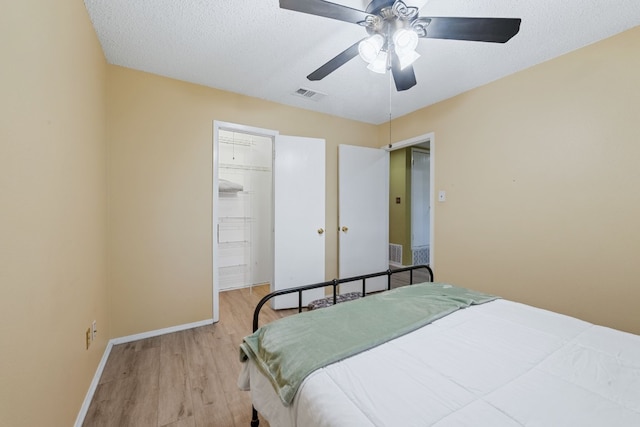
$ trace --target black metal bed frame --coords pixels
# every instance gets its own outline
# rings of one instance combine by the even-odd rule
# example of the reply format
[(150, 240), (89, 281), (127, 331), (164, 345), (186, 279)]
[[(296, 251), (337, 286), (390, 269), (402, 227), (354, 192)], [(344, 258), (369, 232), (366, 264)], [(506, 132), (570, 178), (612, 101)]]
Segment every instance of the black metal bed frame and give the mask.
[[(428, 282), (433, 282), (434, 278), (433, 272), (429, 265), (415, 265), (401, 268), (363, 275), (339, 279), (307, 285), (271, 292), (259, 301), (254, 311), (253, 318), (253, 333), (259, 328), (259, 316), (261, 309), (266, 302), (277, 296), (294, 293), (298, 293), (298, 313), (302, 312), (303, 307), (302, 300), (302, 296), (303, 292), (313, 289), (324, 288), (330, 286), (332, 287), (333, 303), (335, 306), (337, 297), (337, 289), (340, 284), (349, 282), (362, 281), (362, 297), (366, 297), (366, 280), (375, 277), (387, 276), (387, 290), (391, 290), (391, 276), (398, 273), (409, 271), (409, 285), (413, 285), (413, 270), (426, 269), (429, 274)], [(258, 412), (252, 404), (251, 427), (259, 427)]]

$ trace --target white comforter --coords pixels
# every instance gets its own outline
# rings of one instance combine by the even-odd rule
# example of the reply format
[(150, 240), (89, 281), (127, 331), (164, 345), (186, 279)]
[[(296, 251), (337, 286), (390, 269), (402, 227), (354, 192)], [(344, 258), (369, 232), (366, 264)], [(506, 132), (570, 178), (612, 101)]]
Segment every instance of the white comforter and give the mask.
[(284, 407), (269, 383), (250, 362), (239, 381), (240, 386), (248, 387), (250, 382), (255, 407), (270, 423), (271, 427), (420, 426), (581, 426), (640, 426), (640, 336), (593, 325), (573, 318), (505, 300), (497, 300), (456, 312), (410, 334), (315, 372), (304, 381), (291, 407)]

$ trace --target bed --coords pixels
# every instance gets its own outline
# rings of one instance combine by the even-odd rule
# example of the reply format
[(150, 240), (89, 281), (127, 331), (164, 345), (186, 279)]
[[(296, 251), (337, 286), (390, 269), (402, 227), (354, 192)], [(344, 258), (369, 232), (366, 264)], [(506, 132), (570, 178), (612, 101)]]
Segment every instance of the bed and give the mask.
[[(392, 275), (406, 268), (361, 277), (365, 297), (288, 317), (258, 328), (258, 313), (263, 304), (283, 291), (268, 295), (259, 303), (254, 314), (254, 334), (245, 338), (241, 346), (242, 372), (238, 380), (239, 387), (250, 390), (253, 404), (252, 427), (258, 426), (258, 410), (272, 427), (405, 426), (640, 426), (640, 336), (596, 325), (570, 317), (444, 283), (421, 283), (368, 296), (365, 291), (367, 278), (387, 275), (390, 284)], [(341, 280), (289, 290), (300, 293), (315, 287), (333, 285), (333, 299)]]

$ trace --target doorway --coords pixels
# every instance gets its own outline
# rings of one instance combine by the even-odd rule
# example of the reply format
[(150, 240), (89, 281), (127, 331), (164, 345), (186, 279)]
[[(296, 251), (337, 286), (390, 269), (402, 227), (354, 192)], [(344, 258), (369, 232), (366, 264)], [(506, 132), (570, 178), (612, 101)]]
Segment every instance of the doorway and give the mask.
[(419, 264), (427, 264), (434, 265), (434, 217), (433, 206), (435, 190), (434, 191), (435, 138), (434, 133), (429, 133), (383, 147), (391, 152), (390, 160), (389, 229), (389, 263), (395, 267)]
[(413, 265), (425, 264), (429, 264), (430, 242), (430, 222), (429, 218), (430, 214), (430, 178), (429, 174), (430, 162), (430, 153), (428, 148), (411, 148), (411, 176), (410, 185), (411, 197), (409, 200), (410, 204), (411, 224), (410, 234), (411, 238), (411, 253)]
[(273, 178), (272, 169), (273, 138), (265, 135), (258, 135), (234, 130), (220, 129), (218, 135), (219, 153), (218, 162), (218, 221), (217, 225), (220, 291), (254, 286), (260, 284), (270, 283), (273, 275), (272, 248), (273, 244), (272, 221)]
[[(212, 315), (214, 323), (219, 320), (219, 293), (223, 285), (231, 289), (268, 281), (272, 291), (324, 280), (325, 232), (325, 141), (321, 139), (281, 135), (276, 131), (223, 122), (214, 121), (213, 138), (212, 255)], [(241, 193), (261, 190), (270, 197), (259, 202), (238, 203)], [(273, 300), (272, 308), (285, 308), (287, 297), (295, 294), (281, 296)], [(247, 169), (261, 182), (250, 183), (252, 190), (245, 186), (249, 179), (243, 175)], [(248, 163), (237, 157), (247, 156), (249, 147), (255, 159)], [(221, 280), (222, 269), (228, 267), (231, 274), (227, 275), (225, 285)], [(307, 291), (305, 298), (318, 299), (323, 291), (319, 288), (318, 295)], [(259, 216), (263, 225), (258, 232), (252, 230)], [(247, 246), (266, 249), (258, 254)], [(249, 271), (239, 264), (250, 264)], [(252, 243), (259, 241), (260, 245), (249, 245), (249, 239)], [(224, 255), (224, 245), (230, 250)], [(229, 191), (236, 194), (221, 194)], [(226, 186), (228, 191), (221, 191)]]
[(260, 283), (271, 282), (273, 274), (273, 160), (274, 140), (278, 133), (270, 130), (223, 122), (214, 121), (213, 140), (212, 252), (212, 279), (213, 283), (212, 314), (214, 323), (219, 320), (219, 291), (247, 287)]

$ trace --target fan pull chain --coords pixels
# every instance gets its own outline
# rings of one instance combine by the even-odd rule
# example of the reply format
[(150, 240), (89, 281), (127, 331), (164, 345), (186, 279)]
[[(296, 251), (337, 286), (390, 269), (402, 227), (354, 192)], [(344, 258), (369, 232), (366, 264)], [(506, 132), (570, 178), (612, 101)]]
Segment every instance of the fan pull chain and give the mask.
[(390, 150), (392, 147), (392, 143), (391, 122), (391, 111), (389, 114), (389, 144), (388, 146)]
[(392, 140), (391, 121), (391, 116), (392, 118), (391, 109), (391, 92), (392, 92), (391, 88), (392, 80), (391, 82), (392, 76), (390, 72), (389, 94), (389, 143), (388, 148), (392, 150)]

